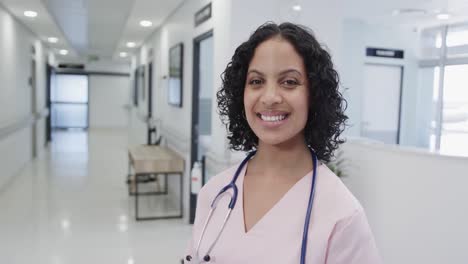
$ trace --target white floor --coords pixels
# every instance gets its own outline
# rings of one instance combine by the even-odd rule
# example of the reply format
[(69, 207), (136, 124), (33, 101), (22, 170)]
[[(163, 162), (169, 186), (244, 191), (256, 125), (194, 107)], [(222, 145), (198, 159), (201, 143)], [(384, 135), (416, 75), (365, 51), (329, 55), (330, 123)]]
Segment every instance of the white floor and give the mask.
[(62, 132), (54, 134), (53, 143), (46, 152), (26, 166), (6, 187), (0, 196), (0, 263), (23, 264), (75, 264), (92, 263), (115, 264), (179, 263), (192, 227), (181, 220), (164, 220), (137, 222), (134, 219), (134, 199), (128, 196), (124, 180), (127, 169), (127, 131), (103, 130), (93, 130), (88, 133), (80, 132)]

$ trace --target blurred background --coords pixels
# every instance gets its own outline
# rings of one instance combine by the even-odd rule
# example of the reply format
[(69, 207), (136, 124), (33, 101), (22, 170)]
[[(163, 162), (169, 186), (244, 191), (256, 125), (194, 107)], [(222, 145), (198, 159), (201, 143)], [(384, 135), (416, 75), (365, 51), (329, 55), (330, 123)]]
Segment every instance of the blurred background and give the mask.
[[(225, 131), (216, 110), (216, 92), (222, 83), (220, 77), (236, 48), (260, 25), (267, 21), (299, 23), (311, 28), (319, 41), (330, 52), (341, 79), (340, 89), (348, 102), (349, 128), (343, 133), (347, 141), (336, 153), (336, 160), (330, 164), (364, 207), (385, 264), (410, 264), (468, 263), (468, 172), (468, 2), (464, 0), (329, 0), (64, 0), (0, 0), (0, 263), (72, 264), (77, 263), (179, 263), (190, 236), (199, 187), (220, 171), (238, 162), (244, 154), (229, 151)], [(140, 154), (148, 144), (179, 164), (171, 173), (160, 175), (158, 170), (138, 172), (139, 162), (170, 162), (150, 154)], [(137, 221), (137, 208), (140, 216), (151, 221)]]

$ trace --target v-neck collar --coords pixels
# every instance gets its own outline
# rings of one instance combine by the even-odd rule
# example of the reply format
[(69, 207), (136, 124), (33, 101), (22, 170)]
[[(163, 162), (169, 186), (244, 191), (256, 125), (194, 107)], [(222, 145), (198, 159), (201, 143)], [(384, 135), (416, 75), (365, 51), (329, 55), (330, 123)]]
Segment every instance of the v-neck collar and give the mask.
[[(248, 162), (247, 162), (241, 172), (239, 176), (238, 183), (238, 199), (239, 197), (238, 205), (240, 209), (240, 214), (241, 231), (243, 235), (247, 236), (253, 233), (265, 223), (268, 219), (272, 217), (272, 216), (290, 196), (295, 193), (295, 189), (302, 185), (303, 182), (312, 177), (312, 171), (309, 172), (300, 179), (277, 201), (250, 229), (250, 230), (246, 231), (245, 224), (244, 198), (244, 178), (247, 170)], [(316, 169), (318, 170), (320, 166)], [(308, 198), (309, 193), (307, 193)]]

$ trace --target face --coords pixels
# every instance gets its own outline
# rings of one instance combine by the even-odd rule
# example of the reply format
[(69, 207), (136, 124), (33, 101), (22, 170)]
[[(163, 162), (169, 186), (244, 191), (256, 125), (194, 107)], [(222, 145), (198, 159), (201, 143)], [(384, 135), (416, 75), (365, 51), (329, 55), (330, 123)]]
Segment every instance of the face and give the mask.
[(257, 47), (248, 69), (244, 93), (244, 104), (246, 117), (249, 125), (259, 139), (259, 144), (277, 145), (300, 140), (304, 141), (304, 128), (307, 122), (309, 103), (309, 92), (306, 73), (303, 59), (289, 42), (279, 37), (276, 37), (263, 42)]

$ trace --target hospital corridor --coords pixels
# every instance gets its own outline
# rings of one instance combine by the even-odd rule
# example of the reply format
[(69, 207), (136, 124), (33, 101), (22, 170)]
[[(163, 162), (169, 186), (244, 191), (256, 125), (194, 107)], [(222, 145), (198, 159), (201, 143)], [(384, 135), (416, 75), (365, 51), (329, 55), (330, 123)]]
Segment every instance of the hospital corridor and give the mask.
[(468, 2), (464, 0), (325, 1), (307, 0), (0, 0), (0, 264), (71, 264), (94, 263), (119, 264), (221, 263), (324, 264), (468, 264)]
[(15, 181), (8, 183), (8, 187), (2, 190), (0, 206), (2, 212), (1, 223), (2, 263), (81, 263), (85, 262), (128, 263), (154, 263), (153, 254), (158, 251), (158, 263), (170, 263), (177, 259), (184, 248), (181, 243), (190, 235), (190, 226), (180, 220), (166, 220), (136, 223), (132, 214), (133, 204), (129, 199), (122, 177), (127, 171), (126, 149), (128, 140), (126, 130), (114, 130), (99, 129), (87, 131), (57, 132), (53, 135), (54, 140), (45, 154), (24, 166), (17, 175)]

